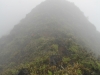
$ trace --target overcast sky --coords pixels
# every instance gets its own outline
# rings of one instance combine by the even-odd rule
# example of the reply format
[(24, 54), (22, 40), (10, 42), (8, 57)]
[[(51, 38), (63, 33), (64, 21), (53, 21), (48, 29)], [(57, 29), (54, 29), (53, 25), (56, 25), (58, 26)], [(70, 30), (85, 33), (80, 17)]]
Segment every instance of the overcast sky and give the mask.
[[(39, 4), (43, 1), (46, 1), (44, 0), (0, 0), (0, 36), (5, 35), (3, 34), (9, 33), (9, 32), (13, 27), (14, 25), (18, 24), (21, 19), (25, 17), (25, 15), (29, 13), (35, 6)], [(100, 20), (99, 22), (100, 18), (100, 0), (68, 0), (75, 3), (84, 13), (89, 19), (97, 28), (100, 32)]]
[(88, 18), (91, 22), (92, 23), (96, 26), (97, 30), (100, 31), (100, 0), (67, 0), (73, 2), (74, 2), (76, 6), (77, 5), (81, 10), (82, 11), (83, 11), (86, 17), (87, 15)]

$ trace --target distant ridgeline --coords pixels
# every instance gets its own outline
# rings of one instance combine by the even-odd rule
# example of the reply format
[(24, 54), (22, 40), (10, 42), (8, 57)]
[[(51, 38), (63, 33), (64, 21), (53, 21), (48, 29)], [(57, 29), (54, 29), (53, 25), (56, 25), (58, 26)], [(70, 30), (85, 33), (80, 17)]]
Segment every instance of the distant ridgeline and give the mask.
[(29, 14), (27, 14), (25, 18), (21, 20), (19, 24), (15, 25), (15, 26), (9, 35), (5, 36), (0, 39), (0, 75), (99, 75), (100, 73), (100, 59), (99, 55), (100, 51), (100, 33), (98, 32), (93, 24), (91, 24), (78, 7), (77, 7), (72, 3), (65, 0), (46, 0), (39, 5), (34, 8)]

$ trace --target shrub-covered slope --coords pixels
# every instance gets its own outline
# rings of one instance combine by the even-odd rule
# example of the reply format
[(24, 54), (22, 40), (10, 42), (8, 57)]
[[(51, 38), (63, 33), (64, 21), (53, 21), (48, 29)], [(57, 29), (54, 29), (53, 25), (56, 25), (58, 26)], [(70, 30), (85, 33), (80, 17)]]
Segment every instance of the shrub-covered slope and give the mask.
[[(19, 74), (21, 70), (26, 69), (25, 72), (26, 74), (28, 70), (28, 74), (31, 75), (99, 75), (100, 73), (100, 64), (99, 60), (98, 60), (94, 57), (92, 52), (86, 50), (90, 50), (88, 48), (80, 46), (80, 45), (76, 43), (76, 41), (72, 36), (68, 35), (62, 35), (62, 32), (61, 34), (54, 36), (48, 36), (50, 37), (44, 36), (36, 36), (32, 37), (31, 41), (23, 50), (14, 52), (15, 53), (11, 55), (10, 62), (6, 61), (10, 64), (6, 65), (2, 65), (0, 66), (0, 70), (2, 75), (15, 75)], [(58, 36), (61, 35), (61, 37)], [(24, 75), (23, 73), (22, 75)]]
[(64, 0), (46, 0), (46, 1), (42, 3), (35, 8), (28, 14), (26, 16), (23, 20), (21, 20), (19, 24), (15, 25), (15, 26), (9, 35), (5, 36), (0, 39), (0, 74), (3, 75), (17, 75), (18, 72), (19, 74), (19, 70), (23, 70), (26, 71), (26, 70), (32, 75), (99, 75), (100, 73), (100, 64), (99, 60), (93, 55), (96, 53), (100, 54), (99, 53), (100, 46), (99, 48), (100, 41), (99, 38), (100, 38), (100, 34), (96, 29), (93, 24), (91, 24), (81, 11), (72, 3), (68, 2)]

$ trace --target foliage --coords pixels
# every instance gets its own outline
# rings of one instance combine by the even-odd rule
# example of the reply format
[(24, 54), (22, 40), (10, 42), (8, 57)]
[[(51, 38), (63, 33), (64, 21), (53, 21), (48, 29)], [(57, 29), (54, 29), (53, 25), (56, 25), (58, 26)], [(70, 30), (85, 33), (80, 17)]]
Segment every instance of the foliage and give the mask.
[[(17, 25), (14, 28), (10, 33), (9, 35), (5, 36), (0, 39), (0, 75), (17, 75), (20, 70), (24, 68), (27, 68), (30, 72), (31, 75), (99, 75), (100, 73), (100, 59), (97, 59), (94, 55), (93, 50), (98, 51), (100, 48), (100, 33), (97, 32), (95, 28), (86, 18), (83, 14), (76, 6), (69, 2), (65, 2), (65, 0), (47, 0), (47, 1), (41, 4), (34, 9), (31, 13), (27, 15), (25, 19), (21, 20), (21, 22)], [(99, 41), (96, 40), (99, 39)]]

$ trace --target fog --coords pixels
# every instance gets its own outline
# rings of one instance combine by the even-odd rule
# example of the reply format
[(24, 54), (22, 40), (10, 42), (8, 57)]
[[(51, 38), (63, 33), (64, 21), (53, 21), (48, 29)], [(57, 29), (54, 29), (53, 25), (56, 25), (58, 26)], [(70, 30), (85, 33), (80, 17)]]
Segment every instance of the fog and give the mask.
[[(0, 3), (0, 11), (1, 9), (0, 16), (0, 31), (1, 29), (0, 36), (0, 75), (34, 75), (32, 74), (39, 75), (50, 75), (48, 74), (57, 75), (61, 75), (59, 74), (68, 75), (78, 74), (85, 75), (89, 75), (93, 74), (98, 75), (100, 74), (100, 45), (100, 32), (99, 21), (99, 2), (92, 0), (87, 0), (89, 1), (83, 0), (69, 0), (72, 2), (69, 2), (65, 0), (17, 0), (8, 0), (10, 1), (5, 0), (5, 1), (1, 0)], [(70, 67), (72, 71), (68, 71)], [(21, 73), (22, 70), (26, 70), (22, 72)], [(8, 35), (6, 36), (3, 35)]]
[(0, 36), (4, 35), (5, 34), (9, 33), (9, 32), (13, 27), (15, 25), (18, 23), (19, 23), (20, 20), (26, 16), (26, 14), (28, 14), (35, 6), (39, 4), (43, 1), (45, 0), (29, 0), (31, 1), (27, 0), (0, 0)]
[(89, 20), (89, 21), (95, 25), (98, 31), (100, 31), (100, 20), (99, 22), (100, 16), (100, 8), (99, 10), (100, 4), (100, 0), (67, 0), (73, 2), (74, 2), (76, 6), (77, 5), (81, 10), (82, 11), (83, 11), (86, 17), (87, 16)]
[[(42, 2), (46, 0), (0, 0), (0, 37), (6, 34), (8, 34), (13, 27), (14, 25), (18, 24), (20, 20), (26, 16), (26, 14), (27, 14), (36, 6)], [(81, 9), (91, 22), (92, 23), (96, 26), (97, 30), (100, 31), (100, 22), (99, 19), (100, 21), (100, 16), (99, 12), (100, 14), (100, 8), (99, 10), (100, 4), (99, 6), (100, 2), (99, 0), (67, 0), (75, 3), (75, 5), (76, 5)]]

